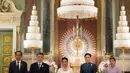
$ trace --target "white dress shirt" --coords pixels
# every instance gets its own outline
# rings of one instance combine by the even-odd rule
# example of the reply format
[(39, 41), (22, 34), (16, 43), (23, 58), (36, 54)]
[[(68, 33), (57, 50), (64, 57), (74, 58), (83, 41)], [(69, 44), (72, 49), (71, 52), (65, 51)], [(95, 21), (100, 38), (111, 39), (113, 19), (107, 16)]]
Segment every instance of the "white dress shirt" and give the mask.
[(21, 64), (21, 60), (19, 61), (16, 60), (16, 67), (19, 63), (19, 69), (20, 71)]

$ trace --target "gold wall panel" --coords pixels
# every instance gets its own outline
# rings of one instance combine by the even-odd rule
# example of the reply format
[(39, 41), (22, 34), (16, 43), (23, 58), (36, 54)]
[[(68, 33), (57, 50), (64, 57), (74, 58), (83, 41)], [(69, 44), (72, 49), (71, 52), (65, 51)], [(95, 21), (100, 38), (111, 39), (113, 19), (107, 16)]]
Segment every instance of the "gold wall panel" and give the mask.
[(3, 45), (3, 54), (11, 54), (12, 50), (12, 45)]
[(9, 69), (8, 67), (3, 67), (2, 69), (2, 73), (8, 73)]
[(11, 61), (11, 56), (9, 55), (4, 55), (3, 58), (3, 65), (9, 65), (9, 64)]
[(3, 44), (12, 44), (12, 35), (3, 35)]
[(3, 40), (1, 41), (0, 41), (1, 45), (0, 43), (1, 49), (0, 50), (2, 53), (0, 55), (1, 60), (0, 63), (1, 64), (0, 67), (0, 73), (8, 73), (9, 68), (8, 70), (9, 63), (12, 61), (12, 51), (13, 41), (12, 43), (13, 39), (13, 37), (12, 39), (13, 35), (12, 31), (4, 31), (0, 33), (0, 38), (1, 36), (0, 40)]

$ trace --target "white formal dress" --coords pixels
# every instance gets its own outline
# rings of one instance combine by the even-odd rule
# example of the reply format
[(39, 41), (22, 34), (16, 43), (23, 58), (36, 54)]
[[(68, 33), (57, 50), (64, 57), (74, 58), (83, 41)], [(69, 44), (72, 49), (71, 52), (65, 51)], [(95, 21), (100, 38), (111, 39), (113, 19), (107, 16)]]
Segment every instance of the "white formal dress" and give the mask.
[(61, 68), (59, 68), (57, 73), (74, 73), (72, 69), (73, 68), (69, 68), (69, 69), (65, 71)]

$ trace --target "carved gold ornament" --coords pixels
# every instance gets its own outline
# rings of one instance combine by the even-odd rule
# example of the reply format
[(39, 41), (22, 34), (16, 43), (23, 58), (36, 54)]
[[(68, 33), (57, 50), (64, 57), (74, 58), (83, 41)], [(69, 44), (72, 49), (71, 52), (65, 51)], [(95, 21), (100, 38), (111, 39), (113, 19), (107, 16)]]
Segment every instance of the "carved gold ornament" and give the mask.
[(4, 44), (11, 43), (12, 43), (12, 35), (4, 35), (3, 38), (3, 42)]
[(12, 46), (10, 45), (4, 45), (3, 48), (3, 54), (11, 54)]
[(2, 69), (3, 72), (1, 73), (8, 73), (9, 69), (8, 67), (3, 67), (3, 71)]
[(3, 59), (3, 63), (4, 65), (8, 65), (11, 61), (11, 56), (4, 56)]

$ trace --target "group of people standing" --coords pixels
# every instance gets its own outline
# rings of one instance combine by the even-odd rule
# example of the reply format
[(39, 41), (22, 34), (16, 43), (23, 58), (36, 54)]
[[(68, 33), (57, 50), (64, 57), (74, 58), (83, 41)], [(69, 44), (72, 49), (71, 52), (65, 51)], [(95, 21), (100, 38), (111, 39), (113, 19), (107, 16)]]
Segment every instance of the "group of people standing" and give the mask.
[[(21, 51), (17, 51), (16, 50), (15, 55), (16, 60), (11, 62), (9, 66), (9, 72), (7, 73), (28, 73), (27, 67), (27, 63), (21, 59), (22, 57), (22, 52)], [(44, 54), (42, 53), (38, 53), (37, 56), (37, 62), (32, 63), (30, 67), (29, 73), (49, 73), (49, 65), (43, 62), (44, 56)]]
[[(21, 60), (22, 56), (22, 52), (21, 51), (17, 51), (16, 50), (15, 55), (16, 60), (11, 62), (9, 66), (9, 73), (28, 73), (27, 67), (27, 63), (25, 61)], [(37, 61), (31, 64), (30, 68), (29, 73), (49, 73), (49, 65), (43, 62), (44, 56), (44, 54), (42, 53), (38, 53), (37, 56)], [(96, 73), (96, 64), (92, 63), (91, 60), (91, 56), (93, 56), (89, 53), (87, 53), (84, 55), (85, 63), (83, 63), (80, 67), (80, 73)], [(121, 72), (119, 68), (115, 66), (116, 63), (116, 59), (114, 57), (110, 57), (110, 59), (109, 57), (110, 65), (106, 64), (103, 66), (106, 68), (105, 73), (121, 73)], [(69, 58), (63, 57), (61, 61), (61, 66), (58, 70), (57, 73), (74, 73), (73, 70), (69, 65), (68, 59)]]

